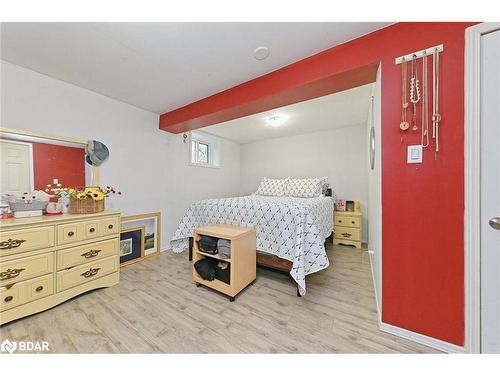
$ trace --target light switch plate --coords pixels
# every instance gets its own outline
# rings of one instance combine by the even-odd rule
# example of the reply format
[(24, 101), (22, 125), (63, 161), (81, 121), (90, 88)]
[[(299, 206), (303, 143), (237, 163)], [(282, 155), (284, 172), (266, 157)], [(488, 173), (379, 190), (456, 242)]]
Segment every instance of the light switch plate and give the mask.
[(408, 146), (407, 155), (407, 163), (409, 164), (418, 163), (422, 163), (422, 152), (423, 150), (422, 145), (410, 145)]

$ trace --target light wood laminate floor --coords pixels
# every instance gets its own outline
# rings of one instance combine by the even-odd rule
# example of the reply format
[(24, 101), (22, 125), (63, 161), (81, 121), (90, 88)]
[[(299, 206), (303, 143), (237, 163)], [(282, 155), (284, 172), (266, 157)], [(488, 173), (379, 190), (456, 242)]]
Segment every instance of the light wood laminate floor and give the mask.
[(121, 283), (114, 287), (92, 291), (47, 311), (7, 324), (0, 328), (0, 338), (13, 340), (48, 341), (52, 352), (65, 353), (71, 352), (178, 353), (363, 353), (371, 352), (382, 353), (436, 352), (429, 348), (379, 331), (368, 252), (354, 248), (329, 245), (328, 250), (331, 266), (327, 269), (307, 277), (308, 294), (301, 298), (296, 297), (296, 289), (290, 278), (284, 274), (258, 269), (256, 282), (241, 293), (232, 304), (226, 297), (203, 287), (196, 288), (191, 279), (190, 266), (186, 254), (163, 253), (159, 256), (122, 268)]

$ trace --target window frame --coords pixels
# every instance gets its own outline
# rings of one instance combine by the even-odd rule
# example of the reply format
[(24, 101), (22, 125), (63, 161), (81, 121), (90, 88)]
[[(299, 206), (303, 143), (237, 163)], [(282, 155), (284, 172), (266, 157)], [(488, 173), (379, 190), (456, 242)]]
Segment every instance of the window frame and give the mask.
[[(220, 168), (220, 151), (221, 147), (220, 143), (220, 139), (214, 136), (198, 131), (190, 133), (189, 149), (188, 162), (190, 166), (202, 167), (215, 168)], [(207, 145), (207, 162), (201, 161), (198, 160), (198, 144)]]

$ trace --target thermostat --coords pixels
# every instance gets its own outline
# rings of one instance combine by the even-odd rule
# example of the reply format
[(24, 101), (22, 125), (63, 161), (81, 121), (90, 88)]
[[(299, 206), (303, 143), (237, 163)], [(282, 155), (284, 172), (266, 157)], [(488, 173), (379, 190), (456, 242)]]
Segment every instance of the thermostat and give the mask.
[(422, 145), (410, 145), (408, 146), (407, 155), (407, 163), (409, 164), (418, 163), (422, 163), (422, 153), (423, 149)]

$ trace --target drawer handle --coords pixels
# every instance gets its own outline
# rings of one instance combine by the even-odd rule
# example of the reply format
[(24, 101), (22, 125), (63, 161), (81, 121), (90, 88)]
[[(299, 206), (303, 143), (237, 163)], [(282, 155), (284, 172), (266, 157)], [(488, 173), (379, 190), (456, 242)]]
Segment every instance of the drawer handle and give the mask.
[(14, 269), (10, 269), (10, 268), (5, 271), (0, 273), (0, 279), (1, 281), (11, 279), (16, 277), (20, 275), (21, 272), (25, 270), (24, 268)]
[(342, 223), (342, 220), (338, 220), (339, 223)]
[(352, 234), (348, 233), (342, 233), (342, 237), (343, 236), (348, 238), (352, 236)]
[(0, 243), (0, 249), (10, 249), (19, 247), (23, 243), (27, 241), (23, 239), (13, 239), (9, 238), (9, 239)]
[(35, 289), (36, 292), (40, 292), (45, 288), (43, 286), (39, 286)]
[(350, 222), (353, 224), (355, 224), (355, 221)]
[(71, 231), (66, 234), (70, 237), (74, 236), (74, 232), (72, 231)]
[(7, 303), (12, 301), (13, 300), (13, 296), (8, 296), (4, 298), (4, 302), (5, 302)]
[(110, 224), (109, 226), (108, 224), (108, 229), (110, 230), (114, 228), (114, 225)]
[(87, 252), (86, 252), (80, 255), (83, 257), (87, 259), (92, 258), (98, 255), (101, 250), (91, 250)]
[(90, 233), (94, 233), (95, 232), (95, 228), (90, 228), (89, 231)]
[(86, 278), (92, 277), (96, 275), (99, 272), (100, 268), (92, 268), (80, 275)]

